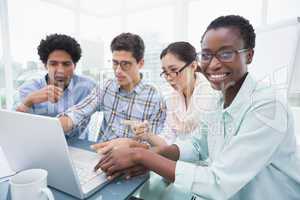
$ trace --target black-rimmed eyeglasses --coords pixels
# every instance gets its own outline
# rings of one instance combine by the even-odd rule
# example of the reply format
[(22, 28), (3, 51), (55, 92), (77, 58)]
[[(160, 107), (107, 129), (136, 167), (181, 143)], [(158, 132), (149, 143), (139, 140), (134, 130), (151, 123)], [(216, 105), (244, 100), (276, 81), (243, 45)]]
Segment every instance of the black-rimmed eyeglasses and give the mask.
[(209, 65), (213, 57), (216, 57), (219, 61), (224, 63), (233, 62), (237, 54), (245, 52), (249, 50), (249, 48), (243, 48), (245, 49), (232, 50), (234, 49), (226, 50), (220, 50), (215, 53), (209, 52), (211, 51), (206, 51), (204, 50), (198, 53), (199, 58), (201, 65), (201, 66), (205, 66)]
[(169, 77), (174, 78), (178, 76), (186, 67), (190, 65), (193, 61), (188, 63), (187, 63), (177, 71), (172, 71), (170, 72), (164, 71), (160, 73), (160, 76), (166, 78), (169, 76)]
[(119, 65), (120, 67), (123, 71), (128, 71), (131, 67), (133, 64), (133, 63), (129, 61), (124, 61), (126, 60), (122, 61), (112, 60), (113, 61), (108, 61), (112, 63), (112, 66), (115, 71)]

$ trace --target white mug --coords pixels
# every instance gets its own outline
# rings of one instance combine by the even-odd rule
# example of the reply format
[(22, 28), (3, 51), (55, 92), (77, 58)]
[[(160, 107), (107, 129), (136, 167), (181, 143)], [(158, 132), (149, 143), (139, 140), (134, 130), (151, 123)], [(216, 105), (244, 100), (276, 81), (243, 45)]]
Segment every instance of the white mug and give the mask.
[(10, 185), (11, 199), (14, 200), (22, 200), (26, 199), (35, 200), (54, 200), (54, 197), (52, 193), (48, 187), (47, 189), (47, 177), (48, 173), (46, 170), (42, 169), (28, 169), (30, 170), (25, 170), (17, 174), (10, 179)]

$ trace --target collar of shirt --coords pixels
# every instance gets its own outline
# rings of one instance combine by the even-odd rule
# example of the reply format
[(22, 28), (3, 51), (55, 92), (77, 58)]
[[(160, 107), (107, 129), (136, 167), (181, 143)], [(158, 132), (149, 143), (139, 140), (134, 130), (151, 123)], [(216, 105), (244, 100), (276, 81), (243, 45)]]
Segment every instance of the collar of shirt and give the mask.
[(191, 96), (190, 102), (189, 106), (186, 106), (185, 98), (183, 94), (184, 93), (179, 93), (178, 91), (171, 87), (168, 87), (168, 88), (170, 92), (167, 91), (165, 95), (166, 96), (167, 96), (166, 100), (167, 104), (167, 109), (168, 109), (173, 113), (174, 111), (179, 118), (184, 118), (186, 114), (188, 114), (196, 110), (195, 109), (194, 107), (193, 107), (195, 99), (195, 95), (198, 91), (199, 87), (198, 87), (201, 81), (200, 82), (200, 77), (197, 73), (196, 75), (196, 79), (194, 87), (194, 90)]
[[(248, 99), (251, 98), (252, 98), (253, 91), (255, 90), (256, 86), (256, 82), (249, 73), (248, 73), (238, 93), (232, 102), (230, 106), (225, 109), (222, 110), (222, 113), (225, 114), (232, 119), (233, 119), (237, 118), (240, 113), (244, 113), (243, 109), (247, 109), (248, 106), (246, 106), (245, 102), (249, 102)], [(222, 97), (221, 104), (223, 108), (223, 106), (224, 100)]]
[(200, 73), (196, 73), (196, 79), (193, 92), (190, 101), (189, 105), (187, 107), (186, 104), (185, 99), (182, 93), (180, 93), (169, 85), (164, 88), (163, 91), (164, 96), (167, 106), (167, 118), (166, 122), (168, 127), (172, 127), (172, 130), (178, 133), (187, 134), (191, 133), (199, 124), (199, 119), (203, 120), (200, 115), (204, 114), (205, 111), (209, 112), (217, 108), (217, 99), (219, 98), (212, 93), (213, 89), (211, 87), (209, 83)]
[[(134, 87), (132, 91), (130, 93), (136, 92), (134, 93), (138, 94), (141, 93), (143, 91), (145, 84), (143, 78), (143, 74), (140, 73), (140, 78), (141, 78), (137, 85), (135, 86)], [(120, 86), (114, 78), (114, 83), (113, 81), (114, 87), (118, 93), (119, 92), (123, 91), (125, 90), (122, 90)]]

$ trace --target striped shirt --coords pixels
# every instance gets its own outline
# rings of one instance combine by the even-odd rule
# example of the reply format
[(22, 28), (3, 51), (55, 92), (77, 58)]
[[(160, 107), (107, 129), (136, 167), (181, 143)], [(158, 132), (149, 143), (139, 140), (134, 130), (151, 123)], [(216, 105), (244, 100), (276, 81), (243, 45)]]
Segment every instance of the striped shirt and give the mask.
[(160, 133), (163, 127), (166, 116), (165, 102), (156, 88), (151, 85), (144, 83), (143, 79), (137, 84), (131, 92), (127, 92), (121, 89), (116, 80), (112, 79), (106, 82), (103, 87), (97, 87), (92, 91), (90, 95), (78, 104), (72, 107), (63, 114), (71, 118), (75, 126), (75, 128), (79, 126), (84, 119), (90, 116), (97, 111), (103, 111), (103, 119), (98, 139), (100, 142), (122, 137), (133, 137), (133, 132), (129, 126), (123, 124), (123, 120), (129, 120), (142, 121), (146, 120), (150, 123), (151, 131), (156, 134)]

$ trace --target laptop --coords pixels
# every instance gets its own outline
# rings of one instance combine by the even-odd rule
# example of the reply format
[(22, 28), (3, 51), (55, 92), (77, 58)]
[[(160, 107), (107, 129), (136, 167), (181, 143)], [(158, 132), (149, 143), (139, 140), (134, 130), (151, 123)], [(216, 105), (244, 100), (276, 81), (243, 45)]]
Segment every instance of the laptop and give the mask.
[(64, 134), (63, 130), (58, 119), (49, 117), (4, 110), (0, 110), (0, 145), (8, 161), (10, 168), (16, 172), (31, 168), (40, 168), (48, 170), (48, 185), (78, 198), (82, 199), (86, 198), (101, 188), (109, 182), (102, 171), (94, 172), (94, 167), (102, 157), (96, 153), (81, 149), (68, 146)]

